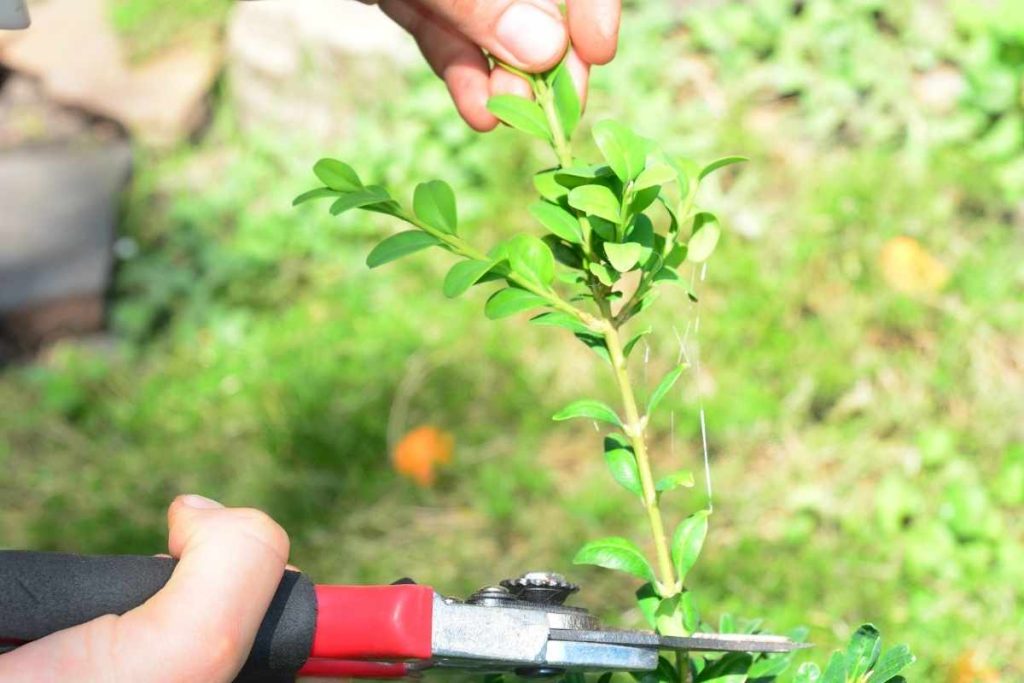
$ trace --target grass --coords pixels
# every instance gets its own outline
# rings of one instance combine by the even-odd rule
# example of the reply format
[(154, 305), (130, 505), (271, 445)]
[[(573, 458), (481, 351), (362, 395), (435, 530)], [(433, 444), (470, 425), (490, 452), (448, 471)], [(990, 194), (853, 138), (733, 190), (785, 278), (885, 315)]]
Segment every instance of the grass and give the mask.
[[(616, 624), (639, 625), (622, 578), (567, 563), (583, 540), (611, 532), (644, 539), (642, 515), (602, 470), (596, 432), (551, 424), (547, 416), (574, 397), (593, 394), (592, 359), (557, 332), (483, 320), (479, 292), (450, 303), (439, 293), (445, 258), (425, 255), (370, 275), (361, 260), (385, 225), (350, 216), (327, 222), (316, 208), (289, 209), (289, 199), (310, 184), (309, 166), (321, 153), (360, 159), (360, 172), (398, 191), (420, 178), (444, 177), (473, 199), (459, 208), (469, 231), (485, 241), (528, 224), (522, 201), (543, 158), (502, 131), (478, 138), (455, 120), (442, 89), (424, 73), (414, 73), (407, 99), (383, 98), (333, 150), (285, 136), (241, 136), (226, 103), (203, 142), (145, 162), (126, 207), (127, 228), (140, 253), (120, 267), (112, 315), (120, 336), (112, 346), (63, 343), (30, 365), (0, 374), (0, 536), (5, 546), (101, 552), (159, 552), (164, 544), (164, 505), (179, 491), (197, 491), (232, 504), (264, 507), (290, 529), (294, 561), (321, 582), (386, 582), (405, 574), (457, 594), (534, 567), (561, 569), (586, 585), (580, 598)], [(733, 224), (702, 285), (699, 310), (679, 295), (661, 305), (679, 311), (675, 324), (654, 330), (647, 373), (656, 378), (678, 352), (677, 337), (700, 316), (700, 366), (673, 397), (673, 421), (656, 426), (655, 457), (700, 469), (699, 406), (708, 420), (715, 509), (708, 546), (691, 580), (705, 617), (714, 623), (723, 612), (764, 619), (775, 632), (808, 624), (819, 661), (863, 620), (876, 621), (889, 642), (908, 642), (919, 656), (911, 680), (968, 682), (959, 663), (972, 656), (1006, 680), (1024, 678), (1024, 529), (1019, 512), (1024, 500), (1023, 234), (990, 182), (989, 169), (948, 152), (805, 143), (800, 114), (764, 134), (761, 105), (737, 98), (718, 113), (669, 74), (660, 79), (636, 45), (659, 45), (667, 63), (678, 46), (656, 11), (633, 14), (619, 60), (596, 74), (591, 112), (612, 112), (646, 132), (704, 156), (744, 151), (754, 161), (708, 201)], [(429, 370), (410, 396), (405, 428), (428, 422), (456, 434), (456, 460), (434, 489), (418, 489), (392, 472), (387, 455), (387, 420), (404, 377)], [(952, 279), (939, 291), (902, 295), (882, 275), (878, 256), (888, 238), (910, 235), (949, 267)], [(652, 89), (643, 109), (619, 96), (633, 88)]]
[(126, 52), (131, 60), (142, 61), (153, 56), (170, 47), (186, 45), (193, 47), (205, 46), (220, 32), (233, 3), (225, 0), (182, 0), (172, 3), (166, 3), (159, 0), (111, 0), (109, 16), (112, 25), (124, 42)]

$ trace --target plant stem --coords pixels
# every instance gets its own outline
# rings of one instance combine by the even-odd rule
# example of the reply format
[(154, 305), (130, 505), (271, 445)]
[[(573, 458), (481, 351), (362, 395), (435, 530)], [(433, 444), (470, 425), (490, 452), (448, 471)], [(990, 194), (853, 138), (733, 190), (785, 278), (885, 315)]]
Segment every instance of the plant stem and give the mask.
[(658, 592), (665, 598), (678, 592), (675, 575), (661, 513), (645, 439), (646, 417), (640, 415), (630, 379), (620, 336), (611, 319), (605, 317), (604, 337), (609, 352), (626, 419), (625, 430), (633, 448), (636, 459), (643, 497), (643, 503), (654, 542), (658, 576)]
[[(658, 592), (665, 598), (679, 592), (662, 518), (645, 437), (646, 427), (646, 416), (641, 416), (632, 387), (622, 343), (618, 330), (619, 321), (613, 315), (608, 301), (591, 280), (591, 290), (600, 313), (599, 325), (609, 352), (627, 423), (625, 430), (633, 448), (637, 463), (643, 496), (643, 503), (653, 538), (656, 556)], [(535, 96), (542, 107), (552, 134), (552, 146), (560, 166), (565, 167), (574, 163), (571, 146), (557, 113), (551, 90), (543, 78), (534, 76), (531, 80)]]
[[(594, 316), (574, 306), (560, 297), (552, 288), (539, 285), (514, 273), (509, 273), (505, 278), (520, 287), (544, 299), (554, 308), (576, 318), (589, 327), (596, 329), (599, 322)], [(493, 260), (488, 255), (468, 243), (459, 236), (440, 231), (422, 222), (414, 214), (406, 213), (401, 217), (415, 226), (446, 244), (455, 253), (470, 259), (484, 261)]]
[(573, 165), (573, 157), (570, 143), (556, 111), (552, 90), (542, 78), (533, 78), (533, 88), (536, 99), (542, 106), (552, 134), (552, 146), (561, 167), (568, 167)]

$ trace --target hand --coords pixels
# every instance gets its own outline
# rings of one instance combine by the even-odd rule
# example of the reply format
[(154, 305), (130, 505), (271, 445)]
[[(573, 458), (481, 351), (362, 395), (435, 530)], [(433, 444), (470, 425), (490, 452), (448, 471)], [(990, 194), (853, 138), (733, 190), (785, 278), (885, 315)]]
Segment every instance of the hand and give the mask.
[(0, 656), (0, 679), (6, 683), (84, 681), (179, 683), (198, 681), (213, 683), (232, 681), (246, 659), (260, 624), (284, 573), (290, 544), (285, 531), (263, 512), (251, 509), (231, 509), (199, 496), (180, 496), (169, 506), (169, 554), (180, 559), (167, 585), (143, 605), (120, 616), (109, 615), (51, 635)]
[(500, 68), (491, 71), (483, 50), (509, 65), (531, 73), (541, 72), (558, 65), (571, 38), (572, 48), (568, 64), (581, 97), (585, 102), (590, 65), (608, 63), (616, 52), (621, 0), (567, 0), (567, 20), (563, 18), (556, 0), (379, 0), (382, 10), (415, 37), (422, 53), (437, 75), (445, 81), (460, 114), (472, 128), (481, 131), (492, 130), (499, 122), (486, 108), (486, 101), (492, 94), (509, 93), (531, 97), (529, 85), (520, 78)]

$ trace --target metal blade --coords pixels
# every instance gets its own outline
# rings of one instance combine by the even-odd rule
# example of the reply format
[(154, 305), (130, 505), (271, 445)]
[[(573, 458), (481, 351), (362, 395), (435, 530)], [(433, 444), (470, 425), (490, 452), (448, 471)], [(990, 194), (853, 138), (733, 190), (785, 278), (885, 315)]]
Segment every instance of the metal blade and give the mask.
[(550, 640), (570, 641), (685, 651), (724, 652), (744, 652), (779, 653), (810, 647), (809, 645), (795, 642), (784, 636), (731, 634), (697, 634), (685, 637), (659, 636), (653, 633), (629, 631), (619, 631), (552, 629), (549, 635)]

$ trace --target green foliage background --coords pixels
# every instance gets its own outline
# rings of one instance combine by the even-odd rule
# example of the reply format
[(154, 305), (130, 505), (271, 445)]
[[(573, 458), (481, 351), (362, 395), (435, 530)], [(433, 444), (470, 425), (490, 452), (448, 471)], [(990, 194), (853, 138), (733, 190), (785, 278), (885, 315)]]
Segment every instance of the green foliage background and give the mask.
[[(619, 59), (595, 73), (589, 121), (612, 115), (675, 151), (707, 159), (740, 152), (753, 160), (708, 201), (723, 218), (725, 232), (694, 307), (684, 297), (664, 302), (647, 357), (652, 382), (675, 362), (678, 338), (699, 316), (700, 371), (685, 374), (652, 450), (660, 461), (700, 468), (699, 407), (704, 404), (709, 430), (715, 509), (704, 555), (690, 578), (707, 618), (724, 613), (765, 618), (771, 631), (809, 625), (811, 641), (830, 651), (868, 619), (919, 655), (911, 680), (960, 682), (955, 662), (972, 653), (1008, 681), (1024, 679), (1024, 223), (1024, 136), (1024, 27), (1018, 3), (932, 3), (812, 0), (799, 4), (767, 0), (695, 6), (681, 18), (663, 2), (629, 9)], [(158, 552), (164, 544), (163, 508), (176, 492), (191, 491), (268, 510), (291, 531), (294, 561), (322, 582), (381, 582), (408, 575), (456, 594), (535, 567), (563, 570), (586, 585), (580, 599), (619, 625), (641, 624), (620, 577), (568, 565), (581, 540), (611, 533), (645, 539), (642, 514), (606, 475), (593, 429), (551, 423), (548, 416), (570, 400), (608, 385), (587, 375), (593, 365), (574, 341), (512, 321), (488, 322), (479, 313), (482, 296), (445, 300), (438, 284), (449, 263), (441, 254), (422, 255), (369, 276), (363, 263), (367, 247), (389, 232), (384, 222), (352, 214), (333, 221), (311, 206), (292, 211), (289, 200), (309, 185), (308, 165), (322, 154), (360, 160), (360, 172), (398, 190), (426, 177), (443, 177), (458, 190), (463, 230), (496, 239), (534, 226), (524, 207), (544, 151), (506, 130), (479, 137), (457, 120), (444, 90), (424, 68), (405, 74), (405, 96), (385, 95), (328, 151), (293, 133), (240, 134), (226, 97), (204, 139), (166, 155), (144, 154), (125, 209), (126, 229), (139, 251), (120, 265), (113, 303), (114, 345), (62, 343), (32, 365), (7, 368), (0, 378), (0, 536), (5, 546), (97, 552)], [(410, 403), (399, 428), (428, 422), (456, 435), (456, 461), (434, 490), (419, 490), (392, 473), (387, 456), (388, 422), (397, 392)], [(879, 253), (887, 239), (911, 235), (951, 269), (951, 281), (939, 292), (912, 296), (896, 293), (880, 274)], [(947, 112), (935, 113), (913, 97), (914, 79), (937, 65), (954, 65), (968, 83)]]

